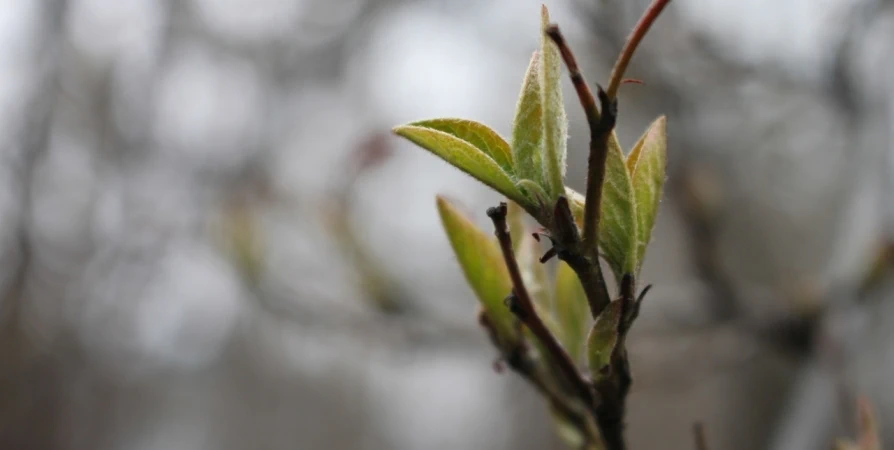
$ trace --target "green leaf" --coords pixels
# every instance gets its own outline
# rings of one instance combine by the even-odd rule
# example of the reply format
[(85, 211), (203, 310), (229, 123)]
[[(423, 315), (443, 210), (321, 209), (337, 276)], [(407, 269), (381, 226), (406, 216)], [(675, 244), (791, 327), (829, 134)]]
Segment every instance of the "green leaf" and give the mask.
[(581, 283), (575, 272), (565, 262), (559, 261), (557, 269), (555, 287), (555, 312), (559, 327), (558, 337), (565, 348), (575, 361), (580, 361), (583, 355), (583, 349), (588, 325), (590, 321), (590, 314), (585, 292)]
[(498, 163), (503, 170), (510, 174), (514, 173), (511, 148), (507, 142), (496, 131), (481, 123), (465, 119), (451, 118), (438, 118), (411, 123), (410, 125), (434, 129), (450, 134), (473, 145)]
[(475, 293), (488, 316), (501, 343), (512, 346), (519, 338), (514, 323), (515, 319), (503, 301), (511, 291), (512, 285), (501, 251), (495, 239), (489, 234), (480, 229), (467, 217), (443, 197), (437, 196), (437, 205), (445, 231), (467, 281)]
[(528, 67), (523, 83), (516, 109), (513, 127), (511, 149), (517, 178), (533, 180), (540, 186), (544, 186), (543, 179), (544, 174), (542, 157), (543, 139), (543, 110), (539, 83), (540, 61), (539, 52), (535, 51)]
[(604, 375), (604, 369), (611, 363), (611, 356), (614, 350), (618, 340), (618, 327), (621, 317), (621, 300), (614, 300), (608, 305), (597, 318), (592, 328), (588, 337), (588, 358), (591, 375), (596, 382)]
[(562, 60), (558, 46), (546, 34), (546, 28), (550, 25), (548, 8), (544, 5), (541, 12), (541, 65), (539, 74), (541, 90), (541, 102), (543, 110), (543, 151), (545, 187), (553, 203), (564, 191), (564, 179), (566, 167), (567, 139), (567, 120), (563, 100), (561, 85), (561, 66)]
[(641, 268), (656, 219), (666, 176), (667, 155), (666, 146), (666, 117), (662, 116), (653, 122), (637, 143), (627, 160), (627, 167), (631, 174), (636, 206), (637, 232), (636, 275)]
[(512, 178), (489, 156), (468, 142), (442, 131), (415, 125), (403, 125), (393, 129), (394, 133), (413, 142), (506, 196), (513, 200), (520, 202), (525, 202), (526, 198), (516, 186)]
[(617, 280), (621, 279), (625, 273), (634, 273), (637, 264), (636, 253), (636, 213), (635, 202), (631, 178), (626, 166), (622, 151), (616, 141), (609, 140), (600, 212), (599, 245)]

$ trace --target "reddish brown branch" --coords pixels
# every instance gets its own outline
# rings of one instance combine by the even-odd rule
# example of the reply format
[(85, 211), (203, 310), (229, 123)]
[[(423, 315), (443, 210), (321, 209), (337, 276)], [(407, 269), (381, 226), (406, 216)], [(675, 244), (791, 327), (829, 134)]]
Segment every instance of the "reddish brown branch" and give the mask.
[(638, 46), (662, 11), (672, 0), (654, 0), (642, 16), (630, 35), (627, 40), (614, 66), (611, 74), (607, 92), (609, 98), (615, 99), (619, 88), (623, 81), (624, 74)]

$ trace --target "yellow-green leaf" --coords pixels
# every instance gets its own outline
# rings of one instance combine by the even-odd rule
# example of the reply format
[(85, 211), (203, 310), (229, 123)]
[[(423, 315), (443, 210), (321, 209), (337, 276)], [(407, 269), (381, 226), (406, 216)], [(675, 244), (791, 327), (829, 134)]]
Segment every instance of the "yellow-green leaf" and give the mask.
[(605, 180), (603, 185), (600, 212), (599, 245), (617, 280), (620, 280), (625, 273), (634, 273), (636, 266), (636, 211), (632, 184), (620, 146), (614, 145), (609, 141), (605, 170)]
[(559, 329), (558, 336), (560, 341), (575, 361), (580, 361), (583, 356), (583, 349), (586, 337), (587, 327), (590, 322), (590, 315), (586, 296), (581, 283), (575, 272), (566, 263), (559, 261), (557, 270), (555, 286), (555, 311)]
[(636, 273), (640, 270), (656, 219), (666, 175), (666, 163), (667, 159), (666, 144), (666, 118), (662, 116), (653, 122), (637, 143), (627, 160), (627, 166), (632, 176), (632, 182), (636, 205), (637, 232)]
[(539, 52), (534, 52), (525, 76), (517, 105), (513, 127), (511, 144), (512, 154), (516, 175), (521, 179), (527, 179), (535, 181), (538, 185), (543, 186), (543, 162), (542, 158), (543, 138), (543, 110), (539, 83), (540, 61)]
[(447, 200), (438, 195), (437, 205), (443, 225), (452, 247), (467, 281), (475, 293), (492, 323), (498, 338), (502, 344), (511, 345), (519, 339), (514, 323), (515, 320), (511, 312), (504, 303), (504, 299), (509, 295), (512, 285), (501, 251), (496, 241), (490, 233), (484, 232)]
[(510, 174), (514, 173), (511, 150), (510, 145), (496, 131), (481, 123), (469, 120), (456, 118), (438, 118), (411, 123), (410, 125), (434, 129), (450, 134), (473, 145), (498, 163), (503, 170)]
[(551, 200), (555, 201), (564, 191), (564, 178), (566, 166), (567, 138), (567, 120), (563, 100), (561, 85), (561, 56), (557, 45), (546, 35), (545, 30), (550, 23), (548, 9), (543, 4), (541, 14), (541, 62), (539, 75), (541, 91), (542, 116), (544, 176), (545, 186)]
[(510, 176), (492, 158), (470, 143), (455, 136), (439, 130), (413, 125), (403, 125), (393, 129), (394, 133), (413, 142), (506, 196), (513, 200), (525, 203), (526, 199), (521, 193)]
[(588, 337), (588, 358), (591, 374), (594, 380), (598, 380), (604, 375), (603, 370), (611, 363), (611, 356), (614, 350), (618, 340), (618, 325), (621, 318), (621, 300), (614, 300), (608, 305), (597, 318), (592, 328)]

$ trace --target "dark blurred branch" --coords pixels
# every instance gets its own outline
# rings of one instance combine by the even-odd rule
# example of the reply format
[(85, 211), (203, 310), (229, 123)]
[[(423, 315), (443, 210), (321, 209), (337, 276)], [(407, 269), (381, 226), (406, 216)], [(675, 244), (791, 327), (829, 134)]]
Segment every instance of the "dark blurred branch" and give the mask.
[(693, 425), (693, 433), (695, 442), (695, 446), (696, 450), (709, 450), (703, 424), (699, 422)]

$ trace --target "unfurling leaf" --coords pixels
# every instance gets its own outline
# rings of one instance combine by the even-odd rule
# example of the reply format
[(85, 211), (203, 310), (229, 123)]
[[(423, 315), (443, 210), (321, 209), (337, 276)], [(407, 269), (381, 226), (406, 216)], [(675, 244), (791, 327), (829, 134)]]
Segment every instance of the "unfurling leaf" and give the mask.
[(610, 364), (612, 355), (618, 340), (618, 327), (621, 317), (621, 300), (616, 300), (611, 302), (600, 314), (596, 319), (588, 337), (588, 358), (590, 370), (594, 380), (598, 380), (605, 375), (601, 372)]
[(465, 119), (451, 118), (438, 118), (411, 123), (410, 125), (438, 130), (452, 135), (471, 144), (493, 159), (508, 174), (514, 174), (511, 149), (508, 143), (496, 131), (481, 123)]
[(444, 198), (439, 196), (436, 201), (443, 225), (467, 281), (480, 301), (501, 344), (507, 346), (514, 345), (519, 338), (514, 324), (515, 320), (510, 310), (504, 305), (504, 300), (511, 290), (512, 284), (500, 248), (491, 234), (483, 231)]
[(407, 139), (427, 150), (513, 200), (519, 202), (526, 202), (526, 198), (522, 194), (509, 174), (503, 170), (495, 160), (470, 143), (446, 132), (415, 125), (403, 125), (393, 129), (394, 133)]
[(575, 272), (564, 262), (560, 261), (557, 267), (555, 293), (555, 311), (558, 324), (558, 336), (560, 341), (575, 361), (581, 361), (587, 329), (590, 319), (590, 314), (585, 292), (581, 283)]
[(544, 4), (541, 13), (541, 61), (539, 74), (541, 93), (542, 114), (544, 177), (545, 187), (553, 204), (564, 191), (564, 178), (566, 167), (567, 139), (567, 121), (561, 87), (561, 67), (562, 61), (558, 46), (549, 38), (545, 32), (550, 23), (548, 10)]
[(637, 143), (627, 159), (627, 168), (631, 174), (636, 206), (636, 228), (637, 234), (636, 275), (641, 268), (656, 219), (665, 180), (667, 156), (666, 145), (666, 118), (662, 115), (650, 126)]
[(511, 142), (512, 155), (516, 174), (518, 178), (532, 180), (540, 186), (544, 186), (542, 153), (543, 143), (543, 111), (539, 80), (541, 67), (539, 52), (534, 52), (525, 76), (516, 109)]

